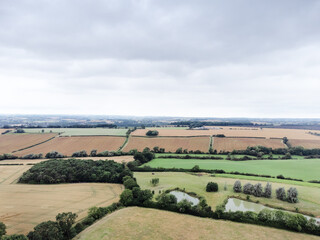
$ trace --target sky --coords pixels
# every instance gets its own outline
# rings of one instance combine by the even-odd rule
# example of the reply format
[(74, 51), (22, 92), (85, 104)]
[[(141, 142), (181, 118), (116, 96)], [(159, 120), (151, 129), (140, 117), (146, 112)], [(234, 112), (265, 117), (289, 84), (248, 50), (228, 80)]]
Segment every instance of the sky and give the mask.
[(255, 0), (234, 0), (226, 1), (204, 0), (195, 1), (187, 0), (180, 1), (170, 0), (153, 1), (145, 0), (67, 0), (0, 0), (0, 114), (85, 114), (153, 116), (214, 117), (320, 117), (320, 0), (271, 0), (267, 1)]

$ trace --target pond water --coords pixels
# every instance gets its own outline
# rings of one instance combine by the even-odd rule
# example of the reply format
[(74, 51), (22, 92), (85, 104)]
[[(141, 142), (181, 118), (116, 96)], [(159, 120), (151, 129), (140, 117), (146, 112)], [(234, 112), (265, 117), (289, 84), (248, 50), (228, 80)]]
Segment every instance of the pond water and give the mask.
[[(229, 198), (227, 203), (225, 207), (225, 211), (232, 211), (230, 212), (240, 211), (244, 212), (246, 211), (250, 211), (258, 213), (262, 210), (265, 209), (274, 210), (278, 210), (273, 208), (272, 208), (264, 206), (264, 205), (251, 202), (249, 202), (234, 198)], [(315, 218), (318, 224), (320, 225), (320, 218)], [(304, 216), (308, 219), (313, 218), (311, 217), (306, 215), (302, 215)], [(289, 211), (284, 211), (287, 212)]]
[(169, 193), (173, 195), (177, 198), (177, 202), (179, 202), (185, 199), (186, 200), (192, 203), (192, 206), (194, 206), (198, 204), (199, 203), (199, 199), (191, 196), (186, 193), (178, 191), (172, 191)]

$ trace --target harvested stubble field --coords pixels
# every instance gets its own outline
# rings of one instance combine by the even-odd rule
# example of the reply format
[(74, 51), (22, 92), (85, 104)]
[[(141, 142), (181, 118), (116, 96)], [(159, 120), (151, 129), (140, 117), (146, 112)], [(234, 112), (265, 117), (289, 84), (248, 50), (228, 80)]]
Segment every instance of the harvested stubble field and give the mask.
[(201, 239), (226, 240), (237, 239), (242, 240), (252, 239), (261, 240), (270, 239), (270, 235), (275, 240), (279, 240), (320, 239), (314, 236), (254, 225), (238, 223), (228, 221), (216, 220), (198, 217), (153, 209), (140, 208), (136, 207), (131, 207), (119, 210), (105, 217), (82, 232), (75, 239), (83, 240), (102, 239), (100, 240), (113, 239), (130, 239), (135, 240), (148, 239), (192, 239), (196, 240)]
[(57, 135), (52, 133), (50, 134), (10, 134), (0, 135), (0, 154), (6, 153), (10, 153), (14, 151), (38, 144), (56, 136)]
[[(291, 129), (262, 128), (256, 128), (234, 127), (219, 127), (221, 129), (217, 129), (217, 127), (206, 130), (197, 130), (175, 129), (167, 129), (161, 128), (157, 129), (159, 132), (159, 136), (208, 136), (212, 135), (223, 134), (229, 137), (252, 137), (275, 138), (281, 138), (286, 137), (289, 139), (311, 139), (320, 140), (319, 136), (308, 134), (309, 130)], [(138, 129), (132, 133), (132, 136), (145, 136), (148, 129)], [(313, 131), (319, 133), (320, 131)]]
[(307, 139), (309, 140), (297, 139), (290, 139), (289, 142), (293, 148), (294, 147), (301, 146), (308, 149), (316, 148), (320, 148), (320, 138), (319, 136), (319, 140), (311, 140)]
[(113, 136), (125, 136), (128, 129), (120, 129), (100, 128), (42, 128), (27, 128), (26, 127), (25, 132), (30, 133), (42, 133), (42, 130), (44, 130), (44, 133), (51, 133), (49, 132), (57, 133), (61, 133), (61, 136), (94, 136), (98, 135)]
[(32, 166), (0, 166), (0, 177), (1, 175), (0, 192), (0, 221), (6, 224), (8, 234), (21, 233), (25, 234), (32, 230), (34, 226), (44, 221), (53, 220), (58, 213), (71, 211), (79, 215), (78, 220), (86, 216), (89, 208), (93, 206), (107, 206), (119, 200), (119, 196), (123, 190), (123, 186), (119, 184), (89, 183), (73, 184), (43, 185), (12, 184), (20, 177), (22, 173)]
[(287, 146), (283, 143), (281, 139), (270, 139), (250, 138), (219, 138), (215, 137), (214, 139), (213, 137), (213, 149), (216, 149), (218, 152), (223, 151), (241, 150), (245, 150), (247, 147), (262, 146), (275, 149), (276, 148), (286, 148)]
[(71, 156), (73, 152), (84, 150), (86, 150), (89, 154), (91, 150), (95, 149), (99, 152), (106, 151), (106, 150), (111, 151), (115, 151), (119, 149), (125, 141), (125, 137), (98, 136), (90, 136), (86, 137), (57, 137), (47, 142), (25, 150), (14, 153), (18, 156), (23, 156), (27, 154), (38, 154), (40, 153), (45, 154), (51, 151), (57, 151), (67, 156)]
[(128, 142), (122, 151), (129, 151), (133, 149), (138, 149), (136, 150), (141, 151), (147, 147), (151, 149), (157, 146), (160, 148), (164, 148), (167, 153), (168, 151), (175, 152), (179, 148), (191, 150), (199, 150), (204, 152), (208, 152), (210, 142), (210, 138), (208, 137), (170, 137), (135, 137), (131, 136)]

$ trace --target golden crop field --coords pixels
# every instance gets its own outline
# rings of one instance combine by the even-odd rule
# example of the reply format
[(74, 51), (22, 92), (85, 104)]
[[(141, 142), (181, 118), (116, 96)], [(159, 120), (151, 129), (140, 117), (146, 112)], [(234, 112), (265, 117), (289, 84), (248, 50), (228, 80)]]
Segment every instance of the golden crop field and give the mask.
[[(228, 137), (253, 137), (276, 138), (281, 138), (286, 137), (289, 139), (311, 139), (320, 140), (320, 137), (315, 135), (309, 134), (310, 130), (292, 129), (265, 128), (259, 128), (237, 127), (209, 127), (208, 126), (209, 130), (199, 130), (177, 129), (170, 129), (158, 128), (159, 136), (208, 136), (212, 135), (223, 134)], [(148, 129), (138, 129), (132, 133), (132, 136), (145, 136)], [(320, 133), (320, 131), (312, 131)]]
[(0, 135), (0, 154), (6, 153), (10, 153), (17, 150), (28, 147), (33, 145), (38, 144), (56, 136), (56, 134), (48, 133), (50, 134), (10, 134)]
[(213, 137), (213, 149), (217, 149), (217, 152), (224, 151), (241, 150), (245, 150), (247, 147), (262, 146), (270, 148), (286, 148), (286, 146), (282, 141), (281, 139), (270, 139), (250, 138), (219, 138), (215, 137), (214, 139)]
[(298, 240), (302, 239), (307, 240), (319, 239), (319, 237), (315, 236), (266, 227), (220, 220), (216, 220), (175, 213), (171, 212), (152, 209), (133, 207), (119, 210), (105, 217), (88, 228), (75, 237), (76, 240), (87, 240), (98, 239), (102, 240), (119, 239), (124, 240), (128, 239), (135, 240), (164, 239), (183, 239), (193, 240), (204, 239), (221, 240), (231, 240), (235, 239), (240, 240), (266, 240), (271, 238), (274, 240)]
[(117, 151), (124, 142), (126, 137), (97, 136), (88, 136), (83, 137), (57, 137), (47, 142), (25, 150), (14, 153), (18, 156), (23, 156), (27, 154), (38, 154), (40, 153), (45, 154), (51, 151), (57, 151), (67, 156), (71, 156), (73, 152), (84, 150), (86, 150), (89, 154), (91, 150), (95, 149), (99, 152), (106, 151), (106, 150), (111, 151)]
[(91, 183), (68, 184), (42, 185), (14, 184), (24, 171), (28, 170), (31, 166), (21, 165), (23, 166), (0, 166), (0, 221), (7, 225), (7, 233), (11, 234), (16, 233), (21, 233), (25, 234), (32, 230), (38, 224), (44, 221), (53, 220), (58, 213), (71, 211), (79, 215), (78, 220), (86, 216), (89, 208), (93, 206), (107, 206), (119, 200), (119, 196), (123, 190), (123, 186), (119, 184)]
[(310, 149), (315, 148), (320, 148), (320, 138), (319, 136), (319, 140), (301, 139), (290, 139), (289, 143), (290, 143), (292, 147), (302, 146), (302, 147)]
[(160, 148), (164, 148), (167, 153), (169, 151), (174, 152), (179, 148), (191, 150), (199, 150), (204, 152), (208, 152), (210, 142), (210, 138), (208, 137), (152, 137), (135, 137), (131, 136), (128, 142), (123, 151), (129, 151), (133, 149), (137, 149), (138, 151), (142, 151), (146, 147), (152, 149), (157, 146)]

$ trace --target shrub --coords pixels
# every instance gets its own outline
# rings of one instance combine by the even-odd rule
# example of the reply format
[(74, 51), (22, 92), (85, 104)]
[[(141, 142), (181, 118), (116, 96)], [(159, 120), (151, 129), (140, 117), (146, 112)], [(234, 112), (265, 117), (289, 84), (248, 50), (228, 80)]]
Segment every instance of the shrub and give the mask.
[(84, 150), (76, 152), (75, 151), (72, 155), (72, 157), (87, 157), (88, 155), (86, 151)]
[(175, 152), (177, 154), (182, 154), (183, 151), (182, 148), (178, 148)]
[(243, 193), (246, 194), (252, 194), (253, 192), (253, 185), (250, 183), (248, 183), (244, 185), (243, 188)]
[(28, 154), (23, 156), (22, 158), (25, 159), (41, 159), (43, 156), (41, 153), (39, 154)]
[(20, 235), (16, 234), (11, 235), (5, 236), (4, 236), (0, 239), (3, 240), (28, 240), (28, 239), (25, 235), (19, 234)]
[(90, 156), (93, 157), (97, 156), (97, 150), (93, 149), (95, 150), (93, 150), (90, 152)]
[(0, 240), (2, 236), (6, 234), (6, 225), (4, 223), (0, 222)]
[(146, 135), (149, 136), (156, 136), (160, 133), (156, 130), (150, 130), (148, 131), (147, 131)]
[(200, 169), (199, 165), (195, 165), (191, 170), (193, 172), (199, 172), (200, 170)]
[(153, 186), (155, 186), (159, 184), (159, 178), (154, 178), (150, 181)]
[(47, 158), (61, 158), (66, 157), (64, 155), (56, 151), (52, 151), (48, 153), (44, 156)]
[(242, 188), (241, 183), (238, 179), (234, 184), (233, 188), (234, 192), (240, 193), (242, 190)]
[(286, 200), (286, 193), (284, 188), (278, 188), (276, 191), (277, 200), (278, 199), (284, 201)]
[(214, 182), (209, 182), (206, 187), (206, 192), (217, 192), (218, 190), (218, 184)]
[(297, 203), (298, 201), (298, 192), (296, 188), (292, 188), (292, 187), (288, 189), (287, 194), (287, 201), (291, 203)]

